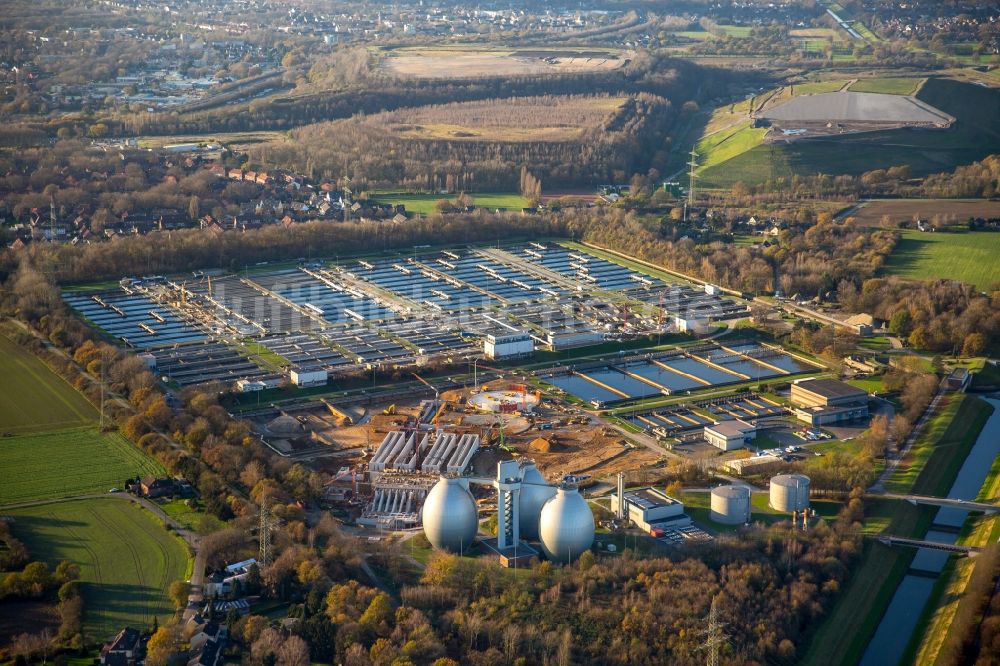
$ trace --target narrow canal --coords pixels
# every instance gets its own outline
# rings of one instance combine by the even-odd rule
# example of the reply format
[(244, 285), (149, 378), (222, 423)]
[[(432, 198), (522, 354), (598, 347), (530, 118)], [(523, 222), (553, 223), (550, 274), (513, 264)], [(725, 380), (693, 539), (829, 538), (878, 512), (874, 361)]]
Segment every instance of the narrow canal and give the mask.
[[(861, 666), (885, 666), (899, 664), (939, 575), (944, 567), (949, 556), (948, 552), (921, 548), (913, 559), (908, 572), (898, 587), (881, 621), (860, 662)], [(1000, 454), (1000, 399), (986, 399), (994, 408), (962, 466), (947, 497), (953, 499), (974, 500), (984, 483), (994, 459)], [(938, 511), (931, 527), (923, 538), (929, 541), (954, 544), (969, 512), (965, 510), (942, 506)]]

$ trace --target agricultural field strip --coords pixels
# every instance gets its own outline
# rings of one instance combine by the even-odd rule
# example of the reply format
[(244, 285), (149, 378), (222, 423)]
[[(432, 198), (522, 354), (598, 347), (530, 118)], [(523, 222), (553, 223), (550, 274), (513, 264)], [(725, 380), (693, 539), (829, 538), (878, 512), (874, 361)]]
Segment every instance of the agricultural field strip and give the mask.
[(10, 386), (17, 386), (17, 391), (6, 392), (4, 404), (0, 408), (0, 431), (11, 433), (28, 432), (39, 429), (41, 423), (45, 429), (82, 425), (93, 420), (96, 414), (90, 403), (65, 380), (53, 372), (40, 360), (0, 334), (0, 370)]
[[(32, 552), (38, 552), (53, 565), (62, 559), (70, 559), (82, 565), (85, 602), (85, 625), (88, 631), (111, 635), (123, 624), (148, 625), (154, 612), (162, 621), (172, 608), (165, 591), (170, 581), (183, 577), (189, 557), (187, 549), (179, 539), (165, 530), (159, 522), (146, 511), (120, 498), (58, 502), (11, 511), (21, 525), (30, 525), (34, 517), (58, 526), (58, 534), (69, 535), (69, 541), (60, 537), (53, 527), (40, 526), (40, 531), (22, 535)], [(130, 597), (141, 596), (145, 599), (120, 599), (120, 592), (107, 586), (128, 588)]]
[(116, 433), (102, 434), (91, 428), (79, 428), (70, 430), (23, 435), (0, 440), (0, 467), (10, 475), (0, 487), (0, 504), (67, 497), (80, 494), (106, 491), (111, 487), (120, 486), (126, 477), (165, 473), (163, 467)]

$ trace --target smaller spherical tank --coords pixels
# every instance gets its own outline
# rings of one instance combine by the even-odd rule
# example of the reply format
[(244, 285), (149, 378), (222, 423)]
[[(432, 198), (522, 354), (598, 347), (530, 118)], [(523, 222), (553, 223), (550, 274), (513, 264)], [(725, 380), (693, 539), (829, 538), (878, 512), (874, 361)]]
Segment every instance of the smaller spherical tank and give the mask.
[(748, 523), (751, 515), (751, 493), (749, 488), (745, 486), (722, 486), (712, 489), (711, 494), (711, 509), (710, 516), (713, 521), (722, 524), (733, 525)]
[(541, 511), (544, 504), (557, 493), (556, 487), (544, 485), (545, 479), (533, 463), (527, 463), (522, 469), (522, 484), (520, 492), (519, 511), (519, 531), (522, 538), (534, 540), (539, 538), (539, 526)]
[(772, 478), (770, 482), (769, 501), (771, 508), (777, 511), (789, 513), (806, 509), (809, 505), (810, 481), (808, 477), (800, 474), (790, 474), (788, 475), (779, 475)]
[(478, 514), (475, 501), (468, 489), (464, 487), (459, 479), (441, 477), (428, 494), (422, 507), (422, 520), (424, 532), (428, 540), (436, 549), (459, 553), (469, 549), (478, 531)]
[(541, 546), (548, 559), (559, 562), (568, 563), (573, 561), (590, 548), (593, 542), (595, 531), (595, 525), (592, 510), (576, 488), (559, 488), (555, 496), (548, 500), (541, 509), (539, 532)]

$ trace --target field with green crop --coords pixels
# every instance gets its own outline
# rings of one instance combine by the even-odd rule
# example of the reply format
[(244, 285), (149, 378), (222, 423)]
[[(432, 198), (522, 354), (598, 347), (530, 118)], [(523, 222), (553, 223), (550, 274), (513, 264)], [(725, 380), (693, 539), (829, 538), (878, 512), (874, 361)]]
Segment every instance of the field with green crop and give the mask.
[(127, 625), (139, 628), (149, 627), (156, 616), (162, 626), (174, 610), (166, 592), (170, 582), (187, 576), (189, 556), (187, 548), (177, 536), (170, 533), (148, 512), (122, 498), (59, 502), (7, 511), (14, 519), (13, 528), (15, 535), (25, 543), (34, 558), (44, 560), (54, 567), (62, 559), (80, 564), (85, 606), (84, 631), (92, 640), (105, 640)]
[(847, 89), (852, 92), (862, 92), (879, 93), (901, 95), (909, 95), (913, 94), (923, 79), (919, 78), (893, 77), (888, 77), (884, 78), (872, 78), (860, 79)]
[[(453, 205), (456, 201), (456, 195), (426, 194), (419, 194), (400, 192), (376, 192), (371, 194), (372, 199), (381, 203), (396, 205), (401, 204), (405, 206), (407, 213), (429, 215), (437, 212), (437, 203), (443, 199), (449, 200)], [(519, 211), (531, 204), (528, 200), (516, 193), (494, 193), (489, 192), (479, 193), (471, 192), (466, 194), (472, 201), (475, 206), (488, 209), (503, 208), (512, 211)]]
[(41, 360), (6, 337), (0, 334), (0, 374), (6, 387), (0, 407), (0, 433), (24, 433), (78, 426), (95, 421), (96, 411), (83, 395), (74, 389), (70, 384), (50, 370)]
[(923, 232), (912, 230), (904, 230), (900, 241), (890, 256), (885, 268), (887, 273), (917, 280), (955, 279), (972, 284), (983, 291), (1000, 281), (1000, 234), (989, 232)]
[(789, 180), (793, 174), (808, 175), (817, 173), (858, 175), (871, 170), (907, 164), (914, 176), (951, 170), (1000, 151), (1000, 116), (995, 112), (1000, 106), (1000, 91), (950, 79), (929, 78), (915, 97), (958, 119), (953, 126), (944, 130), (901, 129), (801, 140), (788, 143), (755, 145), (747, 143), (748, 149), (702, 169), (700, 183), (702, 187), (726, 188), (739, 181), (750, 184), (780, 179)]
[(125, 478), (164, 473), (162, 466), (130, 443), (119, 433), (101, 433), (95, 428), (84, 427), (45, 433), (36, 433), (0, 439), (0, 468), (6, 477), (0, 485), (0, 505), (45, 499), (52, 499), (90, 493), (103, 493), (114, 487), (121, 487)]

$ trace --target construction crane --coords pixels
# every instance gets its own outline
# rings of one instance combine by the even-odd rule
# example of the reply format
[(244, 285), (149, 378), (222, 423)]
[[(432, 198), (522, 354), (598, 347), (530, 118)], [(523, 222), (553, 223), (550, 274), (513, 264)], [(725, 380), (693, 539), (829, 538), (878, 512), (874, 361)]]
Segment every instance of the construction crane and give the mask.
[(478, 364), (478, 360), (477, 358), (473, 364), (474, 378), (474, 391), (478, 391), (478, 370), (481, 366), (482, 369), (497, 372), (501, 379), (505, 371), (492, 367), (484, 365)]
[(439, 390), (434, 386), (425, 380), (416, 373), (411, 373), (415, 378), (423, 384), (434, 391), (434, 397), (436, 401), (439, 400)]
[(496, 426), (498, 429), (498, 448), (510, 454), (514, 454), (517, 453), (506, 444), (505, 429), (502, 417), (498, 414), (496, 416)]

